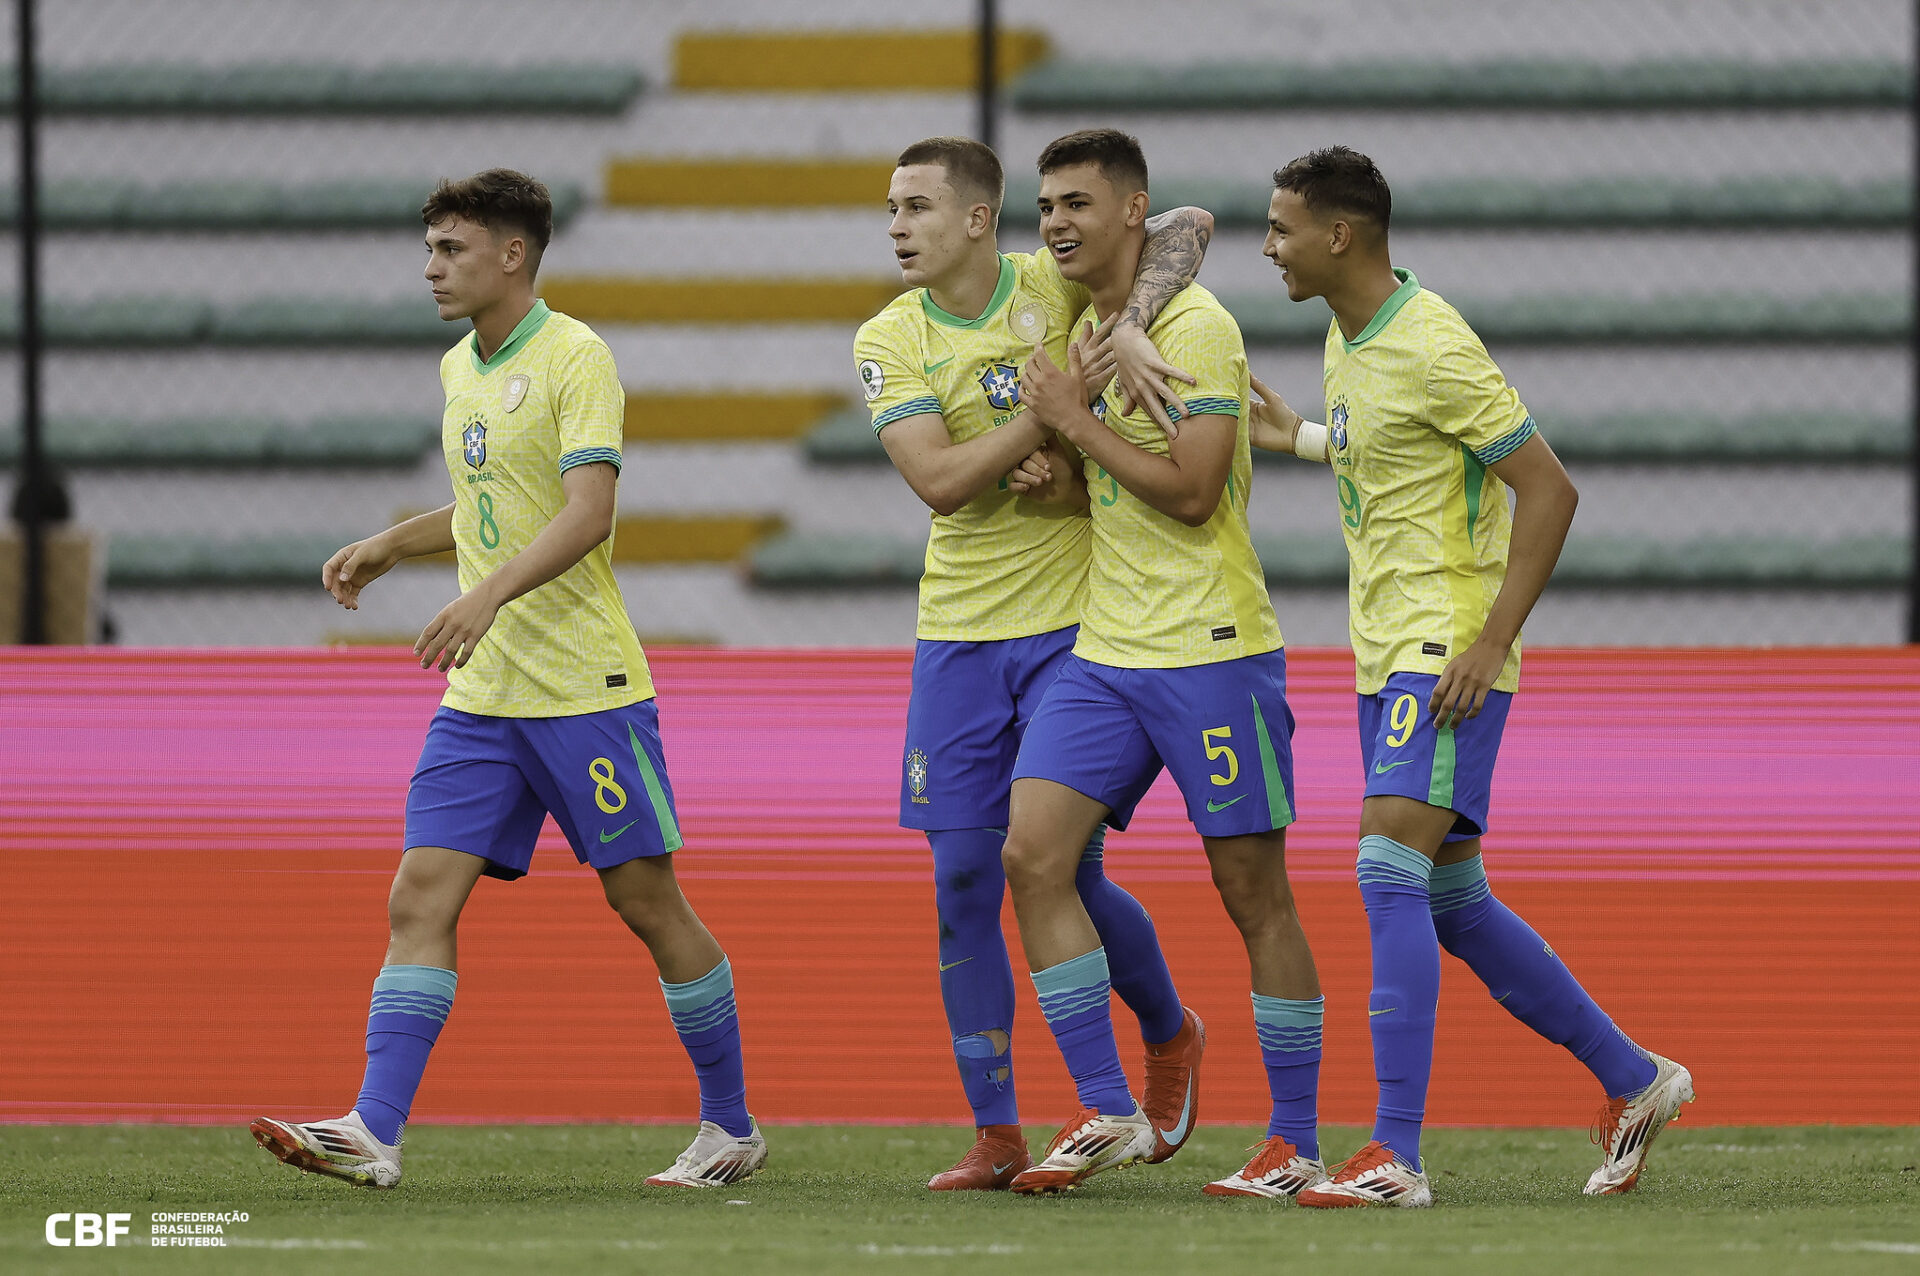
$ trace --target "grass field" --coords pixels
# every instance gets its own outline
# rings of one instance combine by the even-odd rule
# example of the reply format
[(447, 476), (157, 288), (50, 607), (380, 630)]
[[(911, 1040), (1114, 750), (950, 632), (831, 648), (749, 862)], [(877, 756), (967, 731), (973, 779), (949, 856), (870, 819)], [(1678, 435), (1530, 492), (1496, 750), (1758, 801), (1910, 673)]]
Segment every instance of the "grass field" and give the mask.
[[(947, 1271), (1262, 1272), (1289, 1261), (1331, 1273), (1362, 1270), (1504, 1272), (1920, 1272), (1920, 1127), (1672, 1128), (1663, 1138), (1637, 1193), (1592, 1201), (1578, 1191), (1598, 1157), (1583, 1132), (1558, 1130), (1433, 1130), (1425, 1149), (1437, 1204), (1431, 1211), (1314, 1212), (1283, 1203), (1204, 1198), (1199, 1185), (1240, 1165), (1254, 1130), (1204, 1128), (1173, 1163), (1109, 1173), (1063, 1199), (926, 1193), (922, 1182), (964, 1149), (963, 1131), (923, 1127), (806, 1126), (770, 1128), (771, 1166), (751, 1183), (717, 1193), (644, 1189), (641, 1178), (671, 1162), (689, 1132), (675, 1126), (419, 1127), (409, 1132), (406, 1182), (390, 1193), (357, 1189), (283, 1168), (254, 1146), (244, 1128), (0, 1126), (0, 1271), (246, 1271), (783, 1272)], [(49, 1212), (132, 1212), (132, 1240), (145, 1237), (154, 1210), (247, 1211), (250, 1220), (227, 1227), (227, 1250), (51, 1249), (43, 1238)], [(1328, 1147), (1343, 1153), (1361, 1142), (1360, 1130), (1330, 1129)]]

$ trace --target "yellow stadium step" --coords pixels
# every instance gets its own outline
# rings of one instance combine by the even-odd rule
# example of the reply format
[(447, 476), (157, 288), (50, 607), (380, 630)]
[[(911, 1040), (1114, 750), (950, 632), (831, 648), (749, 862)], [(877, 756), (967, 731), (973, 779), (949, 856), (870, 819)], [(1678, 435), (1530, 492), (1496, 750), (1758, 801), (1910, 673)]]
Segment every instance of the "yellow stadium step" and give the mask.
[[(977, 84), (980, 43), (976, 31), (852, 30), (833, 30), (688, 32), (675, 42), (673, 84), (678, 89), (764, 91), (968, 90)], [(996, 43), (997, 74), (1008, 80), (1049, 55), (1047, 37), (1038, 30), (1001, 30)]]
[(658, 323), (861, 322), (875, 314), (904, 289), (899, 280), (812, 278), (757, 279), (745, 278), (700, 279), (609, 277), (554, 278), (542, 287), (543, 298), (555, 309), (589, 323)]
[[(755, 543), (784, 529), (783, 520), (774, 515), (725, 514), (704, 516), (632, 515), (616, 519), (613, 541), (613, 560), (620, 564), (659, 564), (726, 563), (742, 558)], [(408, 565), (452, 565), (455, 556), (450, 553), (406, 559)], [(418, 510), (402, 510), (395, 516), (396, 523), (422, 512)]]
[(894, 164), (892, 158), (813, 160), (760, 159), (751, 157), (704, 159), (633, 157), (610, 161), (606, 169), (605, 200), (609, 205), (648, 208), (773, 208), (869, 206), (883, 207)]
[[(412, 647), (419, 635), (419, 631), (378, 631), (328, 630), (321, 639), (325, 646), (338, 649), (373, 647)], [(643, 631), (638, 633), (642, 647), (649, 650), (657, 647), (716, 646), (719, 640), (711, 635), (663, 631), (657, 632)]]
[(789, 440), (806, 436), (827, 416), (845, 407), (848, 400), (831, 393), (750, 394), (706, 394), (690, 393), (630, 393), (625, 406), (625, 436), (628, 440), (654, 442)]

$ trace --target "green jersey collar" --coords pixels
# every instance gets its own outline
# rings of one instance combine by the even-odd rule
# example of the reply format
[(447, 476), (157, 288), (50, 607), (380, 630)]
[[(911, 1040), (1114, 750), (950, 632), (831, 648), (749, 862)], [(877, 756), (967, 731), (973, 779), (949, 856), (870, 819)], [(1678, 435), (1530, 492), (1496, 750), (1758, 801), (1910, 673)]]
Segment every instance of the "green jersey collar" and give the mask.
[(933, 302), (930, 291), (922, 291), (922, 306), (927, 317), (945, 326), (966, 329), (976, 329), (984, 325), (1004, 304), (1014, 289), (1017, 273), (1015, 266), (1005, 254), (999, 255), (1000, 271), (996, 288), (985, 310), (975, 319), (965, 320), (948, 313)]
[(1416, 276), (1410, 270), (1396, 267), (1392, 271), (1401, 282), (1400, 287), (1386, 300), (1361, 332), (1352, 341), (1344, 341), (1345, 350), (1351, 352), (1378, 334), (1397, 314), (1402, 307), (1419, 291), (1421, 286)]
[(476, 373), (483, 376), (503, 365), (522, 349), (542, 327), (552, 313), (544, 301), (536, 300), (527, 314), (516, 326), (506, 341), (491, 359), (482, 359), (479, 352), (479, 339), (477, 331), (473, 334), (468, 346), (472, 365)]

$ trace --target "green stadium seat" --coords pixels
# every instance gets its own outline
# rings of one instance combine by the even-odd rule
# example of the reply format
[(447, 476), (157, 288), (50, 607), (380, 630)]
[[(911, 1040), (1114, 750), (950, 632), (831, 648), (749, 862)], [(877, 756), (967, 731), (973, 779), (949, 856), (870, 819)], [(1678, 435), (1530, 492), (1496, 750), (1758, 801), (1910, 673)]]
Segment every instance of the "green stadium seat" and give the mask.
[(1478, 63), (1363, 61), (1324, 65), (1221, 62), (1170, 67), (1146, 63), (1057, 62), (1042, 64), (1018, 79), (1009, 93), (1013, 106), (1025, 111), (1111, 109), (1144, 112), (1303, 108), (1340, 110), (1444, 108), (1596, 110), (1904, 108), (1913, 100), (1913, 72), (1900, 60), (1811, 62), (1653, 61), (1620, 65), (1572, 61), (1498, 60)]
[(320, 566), (340, 547), (356, 539), (351, 533), (337, 536), (265, 536), (227, 542), (182, 536), (113, 537), (108, 546), (107, 581), (114, 588), (153, 588), (318, 585)]
[[(52, 301), (43, 308), (43, 339), (53, 347), (170, 347), (191, 344), (205, 337), (212, 307), (197, 299), (174, 297), (122, 297), (83, 302)], [(0, 297), (0, 345), (14, 345), (19, 337), (19, 308), (17, 298)]]
[[(1912, 559), (1910, 543), (1902, 538), (1856, 538), (1832, 542), (1779, 539), (1710, 539), (1670, 542), (1633, 538), (1587, 538), (1576, 535), (1567, 545), (1553, 579), (1559, 587), (1656, 589), (1743, 588), (1896, 589), (1905, 586)], [(757, 587), (785, 590), (913, 586), (921, 576), (924, 547), (921, 542), (886, 536), (786, 533), (758, 545), (749, 558), (749, 577)], [(1333, 537), (1262, 537), (1255, 541), (1268, 581), (1275, 586), (1339, 588), (1347, 581), (1344, 543)]]
[[(211, 67), (182, 63), (139, 64), (46, 68), (41, 75), (40, 102), (48, 114), (346, 115), (443, 113), (447, 112), (613, 114), (624, 110), (642, 89), (642, 75), (629, 65), (557, 64), (526, 66), (449, 65), (428, 63), (371, 67), (299, 63)], [(11, 107), (15, 93), (12, 70), (0, 74), (0, 99)]]
[[(1912, 209), (1912, 184), (1902, 179), (1849, 183), (1824, 178), (1760, 176), (1701, 183), (1639, 176), (1546, 183), (1507, 178), (1454, 179), (1409, 185), (1394, 192), (1393, 222), (1396, 228), (1456, 229), (1642, 229), (1665, 228), (1771, 229), (1808, 228), (1905, 229)], [(1189, 204), (1209, 209), (1220, 227), (1264, 227), (1272, 189), (1263, 182), (1170, 178), (1154, 183), (1155, 206), (1163, 209)], [(1039, 190), (1036, 180), (1016, 178), (1008, 184), (1007, 206), (1030, 208)]]
[[(418, 228), (421, 206), (435, 179), (429, 177), (418, 180), (377, 180), (287, 185), (259, 182), (182, 182), (147, 185), (131, 182), (97, 180), (49, 182), (40, 193), (42, 224), (59, 230), (225, 230)], [(579, 186), (562, 185), (551, 188), (556, 226), (565, 224), (585, 202)], [(14, 226), (18, 217), (18, 191), (12, 186), (0, 187), (0, 225)]]
[[(186, 419), (144, 422), (93, 418), (57, 418), (46, 423), (44, 448), (50, 460), (73, 470), (123, 467), (217, 469), (312, 466), (379, 468), (410, 467), (438, 447), (439, 423), (415, 418), (344, 417), (297, 424), (259, 419)], [(0, 430), (0, 466), (17, 465), (20, 443), (18, 429)]]
[[(1912, 454), (1913, 426), (1908, 420), (1830, 412), (1711, 418), (1650, 414), (1627, 414), (1591, 419), (1548, 417), (1541, 424), (1556, 453), (1569, 462), (1628, 464), (1818, 462), (1831, 464), (1900, 461)], [(817, 427), (803, 442), (808, 460), (829, 465), (885, 462), (885, 452), (862, 410), (835, 415)], [(1291, 457), (1255, 450), (1255, 464), (1293, 464)]]
[(441, 320), (427, 297), (416, 300), (381, 303), (333, 299), (260, 300), (219, 308), (213, 314), (207, 338), (215, 344), (272, 346), (414, 344), (452, 346), (468, 329), (463, 324)]

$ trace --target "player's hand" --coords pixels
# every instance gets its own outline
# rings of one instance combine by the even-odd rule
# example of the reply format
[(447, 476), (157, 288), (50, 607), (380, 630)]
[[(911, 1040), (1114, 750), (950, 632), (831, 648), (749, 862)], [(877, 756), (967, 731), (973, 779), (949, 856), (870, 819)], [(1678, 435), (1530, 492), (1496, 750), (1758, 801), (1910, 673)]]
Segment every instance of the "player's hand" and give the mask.
[(1436, 683), (1429, 704), (1430, 717), (1436, 728), (1447, 729), (1478, 716), (1494, 683), (1504, 667), (1508, 653), (1507, 649), (1477, 640), (1450, 661)]
[(1071, 439), (1087, 422), (1098, 423), (1089, 408), (1082, 353), (1076, 341), (1068, 346), (1068, 366), (1064, 370), (1055, 366), (1043, 347), (1037, 344), (1020, 375), (1021, 398), (1039, 421)]
[(1180, 420), (1189, 415), (1185, 401), (1173, 387), (1175, 381), (1196, 385), (1197, 378), (1167, 362), (1144, 330), (1133, 324), (1122, 324), (1115, 327), (1109, 338), (1115, 355), (1116, 372), (1123, 394), (1123, 412), (1130, 412), (1142, 405), (1172, 440), (1179, 432), (1173, 408)]
[(1090, 400), (1103, 393), (1115, 374), (1117, 357), (1111, 340), (1113, 327), (1117, 318), (1116, 314), (1097, 327), (1089, 320), (1078, 340), (1082, 350), (1082, 361)]
[(1041, 446), (1023, 459), (1018, 467), (1006, 476), (1007, 487), (1016, 494), (1031, 496), (1046, 489), (1053, 476), (1046, 446)]
[(1059, 442), (1057, 436), (1051, 436), (1047, 443), (1023, 460), (1020, 467), (1006, 477), (1010, 490), (1039, 503), (1051, 505), (1085, 505), (1084, 481), (1078, 473), (1073, 459)]
[(1292, 453), (1302, 417), (1287, 405), (1283, 398), (1258, 379), (1250, 376), (1250, 382), (1256, 396), (1249, 406), (1249, 440), (1252, 446), (1269, 451)]
[(423, 631), (413, 649), (424, 670), (433, 667), (437, 660), (440, 672), (466, 665), (498, 614), (499, 606), (486, 597), (479, 587), (462, 595), (444, 608)]
[(322, 566), (322, 584), (339, 604), (350, 610), (357, 610), (359, 592), (366, 585), (392, 568), (399, 558), (383, 535), (377, 535), (341, 548)]

